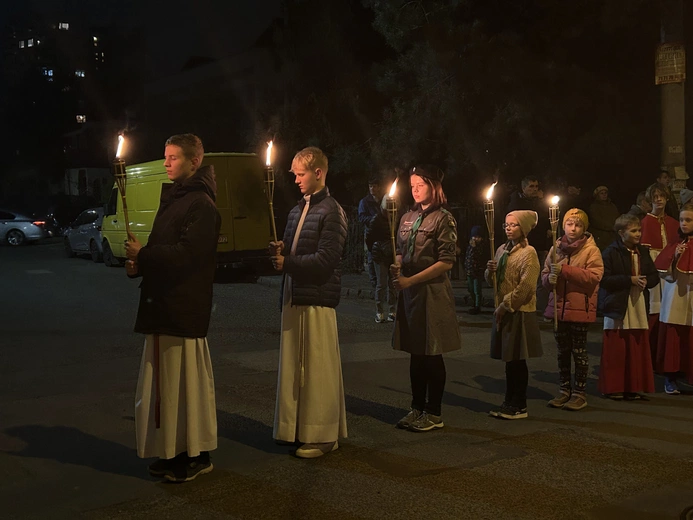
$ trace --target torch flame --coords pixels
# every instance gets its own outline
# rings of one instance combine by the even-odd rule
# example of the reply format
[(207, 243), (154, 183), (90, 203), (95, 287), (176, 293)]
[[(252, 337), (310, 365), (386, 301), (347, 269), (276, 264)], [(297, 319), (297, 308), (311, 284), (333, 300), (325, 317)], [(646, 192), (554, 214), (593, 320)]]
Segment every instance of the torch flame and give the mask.
[(555, 206), (558, 205), (560, 198), (557, 196), (553, 196), (551, 200), (551, 204)]
[(396, 191), (397, 179), (395, 179), (395, 180), (392, 184), (390, 189), (388, 195), (390, 198), (394, 198)]
[(271, 157), (273, 145), (273, 141), (268, 142), (268, 143), (266, 155), (266, 166), (269, 167), (271, 166)]
[(497, 181), (495, 181), (487, 191), (486, 194), (486, 199), (490, 201), (491, 200), (492, 200), (494, 188), (497, 183)]
[(116, 154), (116, 158), (120, 160), (124, 143), (124, 138), (122, 134), (118, 136), (118, 145)]

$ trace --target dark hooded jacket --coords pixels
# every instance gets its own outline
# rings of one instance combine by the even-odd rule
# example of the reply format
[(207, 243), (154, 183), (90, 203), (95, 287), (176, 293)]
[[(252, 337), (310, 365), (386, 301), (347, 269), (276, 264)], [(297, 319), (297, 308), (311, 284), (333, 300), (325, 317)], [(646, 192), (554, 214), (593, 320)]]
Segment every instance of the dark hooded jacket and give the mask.
[(207, 336), (212, 306), (212, 286), (216, 268), (216, 250), (221, 218), (215, 204), (216, 196), (216, 185), (213, 166), (203, 166), (191, 177), (180, 183), (175, 182), (162, 192), (160, 204), (147, 245), (140, 250), (137, 259), (139, 273), (143, 278), (140, 288), (141, 292), (135, 331), (146, 334), (163, 334), (181, 337), (198, 338)]
[[(598, 307), (603, 315), (619, 321), (624, 318), (627, 309), (628, 299), (632, 285), (631, 279), (632, 273), (632, 265), (631, 254), (619, 237), (604, 249), (602, 253), (604, 268), (604, 273), (601, 279), (598, 297)], [(645, 304), (649, 315), (649, 290), (659, 285), (659, 276), (647, 247), (640, 245), (636, 245), (640, 261), (640, 273), (647, 278), (647, 284), (644, 292)]]

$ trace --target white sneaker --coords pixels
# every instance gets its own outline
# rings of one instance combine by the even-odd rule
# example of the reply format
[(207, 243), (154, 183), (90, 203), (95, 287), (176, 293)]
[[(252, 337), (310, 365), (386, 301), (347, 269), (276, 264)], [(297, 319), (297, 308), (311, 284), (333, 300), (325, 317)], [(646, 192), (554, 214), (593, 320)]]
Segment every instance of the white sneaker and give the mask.
[(375, 320), (376, 323), (385, 323), (386, 321), (385, 315), (381, 313), (376, 313)]
[(296, 450), (296, 456), (300, 458), (310, 459), (311, 458), (317, 458), (327, 453), (337, 450), (339, 446), (337, 441), (330, 443), (310, 443), (304, 444)]

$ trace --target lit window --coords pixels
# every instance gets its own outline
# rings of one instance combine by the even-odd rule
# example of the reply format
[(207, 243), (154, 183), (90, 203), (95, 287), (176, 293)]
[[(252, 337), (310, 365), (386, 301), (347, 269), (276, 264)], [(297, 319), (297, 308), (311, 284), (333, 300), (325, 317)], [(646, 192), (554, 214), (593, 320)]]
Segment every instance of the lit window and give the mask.
[(100, 39), (96, 36), (93, 36), (93, 40), (94, 42), (98, 42), (99, 40)]
[(59, 25), (59, 30), (69, 30), (69, 23), (64, 22), (60, 22)]
[(34, 45), (34, 41), (33, 39), (29, 39), (27, 42), (27, 46), (29, 47), (33, 47)]
[(86, 115), (76, 115), (76, 122), (81, 124), (86, 122)]
[(53, 69), (48, 69), (47, 67), (43, 67), (42, 70), (42, 74), (45, 76), (52, 77), (54, 72)]
[(75, 76), (80, 77), (85, 77), (85, 71), (79, 69), (75, 71)]
[(40, 45), (41, 41), (37, 39), (36, 41), (36, 45)]
[(23, 48), (25, 47), (25, 43), (23, 40), (19, 42), (19, 48)]

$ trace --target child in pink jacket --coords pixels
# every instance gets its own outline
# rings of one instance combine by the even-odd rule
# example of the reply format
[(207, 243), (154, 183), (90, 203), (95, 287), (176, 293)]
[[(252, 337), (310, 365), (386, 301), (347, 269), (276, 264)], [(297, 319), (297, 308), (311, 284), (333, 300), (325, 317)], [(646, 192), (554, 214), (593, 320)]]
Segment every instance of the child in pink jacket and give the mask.
[[(547, 257), (542, 272), (542, 282), (545, 288), (550, 291), (545, 317), (553, 319), (554, 312), (558, 312), (558, 326), (555, 332), (560, 383), (560, 393), (549, 402), (549, 406), (571, 410), (579, 410), (587, 406), (585, 390), (588, 373), (588, 355), (586, 349), (586, 339), (588, 324), (595, 321), (599, 283), (604, 271), (602, 255), (593, 238), (587, 231), (589, 224), (588, 216), (584, 211), (574, 208), (567, 211), (563, 219), (564, 234), (552, 248)], [(571, 384), (571, 354), (575, 363), (574, 388)], [(556, 263), (552, 263), (554, 247), (556, 251)], [(556, 287), (556, 302), (553, 292)]]

